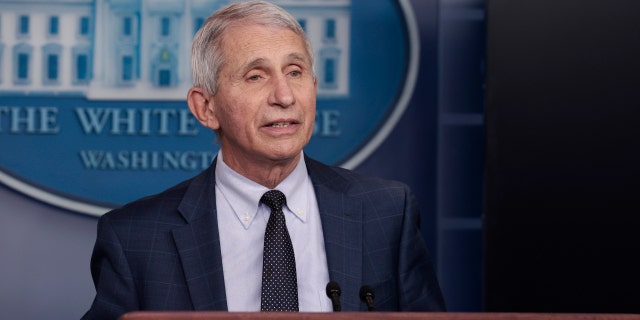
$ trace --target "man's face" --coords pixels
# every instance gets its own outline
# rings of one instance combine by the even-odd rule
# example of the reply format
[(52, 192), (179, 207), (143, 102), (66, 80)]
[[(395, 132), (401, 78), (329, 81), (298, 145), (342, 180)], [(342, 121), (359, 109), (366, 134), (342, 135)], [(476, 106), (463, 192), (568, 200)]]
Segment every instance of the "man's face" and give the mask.
[(315, 118), (317, 85), (304, 42), (298, 35), (288, 29), (268, 27), (258, 25), (234, 26), (224, 35), (223, 42), (225, 64), (220, 71), (217, 92), (212, 98), (212, 107), (215, 120), (212, 128), (218, 131), (225, 163), (244, 166), (291, 160), (296, 159), (302, 149), (308, 142), (312, 134)]

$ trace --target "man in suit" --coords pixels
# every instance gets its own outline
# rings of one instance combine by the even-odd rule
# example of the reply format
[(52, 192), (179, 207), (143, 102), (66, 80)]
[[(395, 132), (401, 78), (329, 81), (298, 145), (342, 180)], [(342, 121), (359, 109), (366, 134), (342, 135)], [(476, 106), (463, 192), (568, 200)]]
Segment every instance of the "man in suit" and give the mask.
[[(313, 69), (313, 52), (307, 37), (294, 18), (280, 8), (267, 2), (253, 1), (228, 5), (210, 16), (194, 39), (192, 50), (193, 87), (186, 98), (191, 112), (204, 126), (215, 131), (221, 147), (211, 167), (197, 176), (159, 194), (132, 202), (101, 217), (91, 267), (97, 295), (84, 319), (114, 319), (130, 310), (209, 310), (254, 311), (266, 310), (331, 311), (334, 306), (324, 291), (330, 279), (342, 287), (342, 311), (368, 310), (359, 297), (359, 289), (366, 284), (374, 289), (377, 311), (444, 311), (444, 303), (428, 252), (419, 231), (419, 214), (415, 198), (406, 185), (324, 165), (304, 155), (302, 150), (311, 137), (315, 118), (317, 82)], [(284, 219), (276, 236), (282, 244), (267, 244), (276, 215)], [(282, 268), (266, 250), (290, 250), (277, 256), (287, 256), (288, 265)], [(274, 274), (281, 274), (288, 279), (269, 284)], [(285, 203), (275, 206), (265, 199), (274, 196)], [(275, 292), (276, 298), (264, 292)]]

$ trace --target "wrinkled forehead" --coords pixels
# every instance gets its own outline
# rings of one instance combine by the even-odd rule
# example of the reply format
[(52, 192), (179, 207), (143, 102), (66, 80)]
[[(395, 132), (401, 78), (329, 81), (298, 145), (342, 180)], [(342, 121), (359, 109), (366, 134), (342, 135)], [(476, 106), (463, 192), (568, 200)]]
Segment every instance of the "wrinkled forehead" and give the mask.
[(249, 23), (240, 20), (228, 25), (222, 34), (220, 43), (226, 58), (234, 58), (235, 55), (242, 55), (247, 50), (251, 50), (252, 47), (261, 46), (265, 48), (271, 45), (278, 47), (278, 43), (269, 43), (261, 42), (270, 36), (280, 33), (287, 33), (293, 37), (293, 41), (288, 41), (287, 44), (292, 44), (299, 45), (299, 51), (288, 53), (291, 58), (302, 60), (311, 65), (313, 62), (312, 54), (308, 45), (306, 37), (297, 33), (290, 28), (277, 25), (267, 25), (255, 22)]

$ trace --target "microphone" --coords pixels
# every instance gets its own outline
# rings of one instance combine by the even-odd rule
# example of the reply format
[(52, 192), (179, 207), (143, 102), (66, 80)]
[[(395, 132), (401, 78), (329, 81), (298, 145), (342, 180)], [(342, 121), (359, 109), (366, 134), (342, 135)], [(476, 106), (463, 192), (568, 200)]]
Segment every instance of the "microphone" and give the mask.
[(341, 311), (341, 306), (339, 298), (341, 294), (341, 290), (340, 287), (337, 282), (333, 281), (329, 281), (326, 287), (326, 293), (327, 295), (331, 300), (334, 312), (338, 312)]
[(372, 287), (368, 285), (363, 285), (360, 290), (359, 295), (361, 300), (366, 303), (367, 307), (368, 307), (368, 311), (376, 311), (375, 305), (374, 304), (374, 300), (375, 296), (374, 291)]

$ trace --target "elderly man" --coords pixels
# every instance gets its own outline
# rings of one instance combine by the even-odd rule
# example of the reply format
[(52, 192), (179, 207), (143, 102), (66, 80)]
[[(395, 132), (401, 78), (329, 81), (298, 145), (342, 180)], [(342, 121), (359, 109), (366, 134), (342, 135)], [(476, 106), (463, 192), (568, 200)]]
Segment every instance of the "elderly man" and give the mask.
[(276, 5), (260, 1), (229, 4), (209, 17), (195, 37), (192, 50), (193, 87), (186, 98), (191, 112), (204, 126), (216, 132), (221, 148), (211, 167), (195, 177), (159, 194), (138, 200), (106, 214), (99, 220), (97, 242), (90, 262), (97, 295), (84, 319), (113, 319), (130, 310), (325, 311), (336, 309), (325, 292), (328, 281), (335, 281), (342, 289), (342, 310), (367, 310), (367, 304), (358, 297), (362, 286), (374, 289), (377, 311), (443, 311), (444, 303), (426, 247), (420, 235), (417, 204), (410, 190), (403, 184), (362, 175), (346, 170), (324, 165), (305, 156), (302, 149), (310, 140), (315, 120), (317, 81), (313, 69), (313, 52), (306, 36), (294, 18)]

